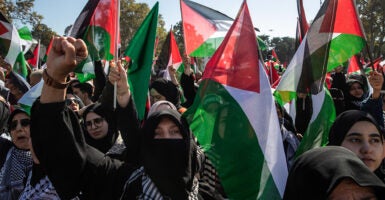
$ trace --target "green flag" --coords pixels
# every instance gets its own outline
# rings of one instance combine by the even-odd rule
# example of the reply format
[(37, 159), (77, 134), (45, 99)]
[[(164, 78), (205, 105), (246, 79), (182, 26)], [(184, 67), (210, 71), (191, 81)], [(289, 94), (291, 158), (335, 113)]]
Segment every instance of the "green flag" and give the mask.
[(153, 62), (153, 58), (155, 42), (158, 19), (159, 2), (157, 2), (153, 7), (146, 17), (130, 42), (129, 45), (125, 51), (124, 55), (128, 57), (130, 61), (130, 65), (128, 71), (128, 80), (133, 99), (137, 108), (138, 116), (140, 120), (144, 118), (145, 107), (147, 99), (148, 88), (150, 79), (151, 69)]

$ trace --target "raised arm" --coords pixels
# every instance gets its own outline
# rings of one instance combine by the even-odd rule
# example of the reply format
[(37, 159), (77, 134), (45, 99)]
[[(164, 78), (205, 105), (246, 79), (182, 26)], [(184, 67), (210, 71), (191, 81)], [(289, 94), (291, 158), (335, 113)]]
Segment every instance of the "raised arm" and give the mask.
[(366, 99), (362, 102), (360, 109), (369, 113), (375, 118), (378, 124), (382, 127), (384, 127), (384, 120), (382, 108), (382, 103), (383, 105), (382, 99), (381, 90), (384, 79), (381, 73), (376, 71), (371, 71), (368, 78), (369, 83), (373, 90), (372, 94)]
[(81, 192), (90, 199), (102, 199), (101, 196), (108, 195), (115, 199), (115, 195), (119, 195), (126, 179), (130, 172), (129, 168), (125, 164), (118, 161), (107, 158), (104, 154), (87, 145), (84, 140), (82, 127), (79, 123), (77, 117), (73, 111), (67, 108), (64, 101), (66, 87), (66, 77), (75, 67), (79, 62), (87, 56), (87, 50), (84, 41), (72, 38), (58, 37), (53, 39), (53, 45), (50, 52), (44, 77), (44, 84), (41, 96), (34, 104), (31, 110), (31, 136), (34, 151), (45, 171), (59, 195), (63, 199), (70, 199), (76, 197)]

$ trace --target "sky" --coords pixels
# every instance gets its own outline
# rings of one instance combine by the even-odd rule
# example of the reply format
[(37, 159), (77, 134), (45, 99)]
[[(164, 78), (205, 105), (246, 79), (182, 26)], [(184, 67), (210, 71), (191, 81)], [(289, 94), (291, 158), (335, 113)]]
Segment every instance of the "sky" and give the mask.
[[(297, 11), (296, 0), (247, 0), (247, 2), (254, 27), (259, 27), (261, 36), (263, 34), (269, 35), (272, 37), (282, 37), (286, 36), (295, 38)], [(64, 34), (64, 31), (67, 26), (73, 23), (88, 0), (35, 0), (35, 4), (33, 10), (44, 16), (44, 18), (42, 22), (52, 29), (60, 35)], [(167, 29), (181, 20), (179, 0), (159, 0), (159, 14), (161, 14), (166, 24), (165, 28)], [(192, 0), (198, 3), (219, 11), (227, 15), (232, 18), (235, 18), (243, 1), (244, 0)], [(309, 22), (315, 17), (320, 7), (320, 0), (304, 0), (304, 6), (307, 19)], [(151, 9), (157, 0), (136, 0), (137, 3), (147, 3)]]

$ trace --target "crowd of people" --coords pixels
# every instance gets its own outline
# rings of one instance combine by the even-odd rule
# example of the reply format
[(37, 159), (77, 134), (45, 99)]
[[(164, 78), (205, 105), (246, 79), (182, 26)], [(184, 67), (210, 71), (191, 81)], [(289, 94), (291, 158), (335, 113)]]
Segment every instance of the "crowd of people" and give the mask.
[[(186, 120), (182, 115), (193, 103), (199, 81), (187, 61), (183, 72), (178, 79), (174, 68), (165, 68), (172, 79), (154, 78), (149, 85), (152, 106), (147, 110), (145, 119), (139, 120), (128, 82), (126, 70), (120, 62), (111, 61), (108, 75), (104, 74), (103, 65), (99, 63), (95, 64), (96, 79), (82, 83), (74, 77), (72, 71), (81, 60), (87, 56), (87, 48), (82, 40), (68, 37), (55, 37), (45, 68), (32, 72), (27, 80), (11, 71), (4, 78), (4, 85), (0, 85), (0, 128), (3, 133), (0, 138), (0, 199), (227, 199), (226, 192), (215, 169), (215, 161), (211, 161), (199, 145)], [(384, 81), (384, 73), (377, 71), (370, 72), (369, 76), (359, 75), (347, 76), (342, 67), (336, 69), (332, 75), (332, 93), (338, 116), (330, 130), (328, 147), (322, 147), (307, 151), (297, 158), (295, 154), (302, 138), (310, 115), (299, 110), (296, 119), (292, 119), (285, 109), (276, 103), (289, 174), (283, 199), (337, 199), (342, 195), (349, 195), (353, 199), (385, 199), (384, 129), (383, 100), (381, 92)], [(16, 103), (33, 86), (42, 79), (44, 80), (41, 96), (35, 101), (30, 112)], [(310, 112), (309, 94), (299, 94), (297, 103), (304, 104), (297, 108)], [(116, 84), (116, 108), (113, 107), (115, 82)]]

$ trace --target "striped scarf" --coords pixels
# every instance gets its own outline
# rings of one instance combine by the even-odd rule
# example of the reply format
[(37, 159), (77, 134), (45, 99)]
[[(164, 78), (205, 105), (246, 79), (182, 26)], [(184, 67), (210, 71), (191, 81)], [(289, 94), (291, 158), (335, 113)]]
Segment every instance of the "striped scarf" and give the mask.
[(17, 196), (24, 189), (25, 181), (29, 172), (32, 167), (32, 157), (30, 151), (21, 150), (14, 147), (12, 147), (8, 152), (6, 160), (3, 166), (0, 171), (0, 198), (2, 195), (6, 195), (10, 192), (15, 193)]
[[(161, 193), (160, 193), (158, 189), (147, 174), (145, 173), (144, 168), (145, 167), (140, 167), (135, 171), (131, 174), (130, 178), (127, 181), (124, 187), (124, 191), (128, 188), (130, 184), (139, 179), (141, 179), (142, 193), (137, 198), (137, 199), (142, 200), (166, 200), (170, 198), (166, 197), (163, 197)], [(188, 200), (197, 200), (198, 198), (198, 193), (199, 185), (198, 181), (195, 177), (194, 179), (192, 191), (189, 196)], [(123, 199), (125, 195), (125, 192), (123, 192), (121, 199)]]
[(46, 175), (44, 178), (40, 179), (38, 183), (34, 186), (31, 185), (32, 170), (28, 176), (28, 180), (25, 188), (23, 192), (20, 197), (20, 199), (27, 200), (36, 200), (43, 199), (56, 200), (60, 200), (60, 199), (54, 187)]

